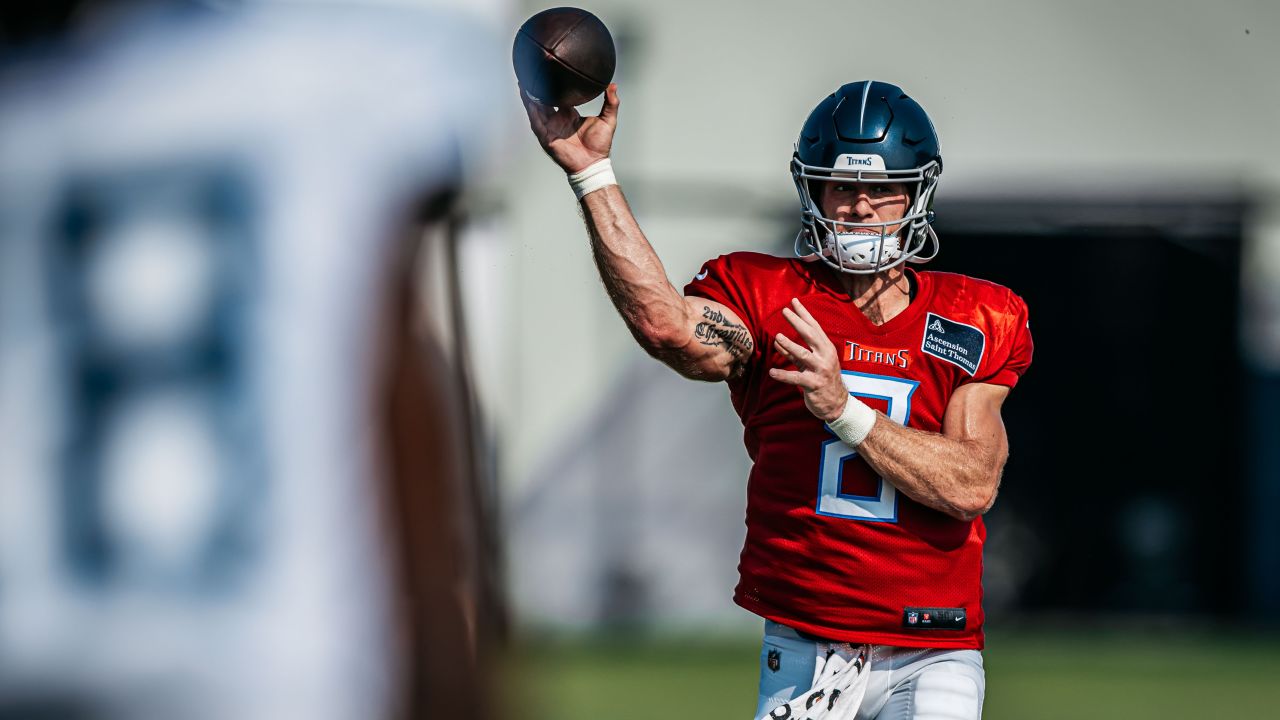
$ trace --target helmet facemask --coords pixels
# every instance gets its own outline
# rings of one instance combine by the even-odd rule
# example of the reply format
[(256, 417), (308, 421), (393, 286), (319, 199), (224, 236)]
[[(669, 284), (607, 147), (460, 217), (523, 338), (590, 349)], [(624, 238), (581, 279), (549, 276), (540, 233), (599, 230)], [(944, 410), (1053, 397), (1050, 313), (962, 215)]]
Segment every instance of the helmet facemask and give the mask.
[[(936, 159), (921, 167), (902, 170), (883, 169), (883, 160), (876, 156), (856, 156), (852, 161), (841, 155), (834, 167), (813, 166), (802, 163), (797, 154), (792, 158), (791, 171), (802, 206), (802, 228), (796, 238), (795, 251), (799, 256), (816, 256), (836, 270), (854, 274), (872, 274), (884, 271), (907, 262), (926, 263), (937, 254), (938, 242), (932, 227), (934, 215), (930, 208), (941, 167)], [(902, 219), (875, 223), (840, 221), (826, 217), (822, 211), (817, 183), (866, 184), (901, 184), (907, 188), (910, 203)], [(931, 241), (935, 247), (929, 256), (920, 256)], [(844, 167), (853, 163), (861, 167)]]

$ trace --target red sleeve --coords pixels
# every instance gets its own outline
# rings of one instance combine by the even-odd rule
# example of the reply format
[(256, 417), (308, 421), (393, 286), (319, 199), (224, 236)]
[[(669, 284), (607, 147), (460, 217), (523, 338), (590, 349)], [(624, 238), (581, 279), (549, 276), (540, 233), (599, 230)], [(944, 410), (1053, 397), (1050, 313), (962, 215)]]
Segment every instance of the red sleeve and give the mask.
[(749, 291), (751, 284), (746, 277), (751, 268), (749, 263), (740, 262), (732, 255), (723, 255), (707, 262), (684, 288), (684, 295), (706, 298), (722, 304), (737, 314), (752, 336), (755, 348), (749, 362), (754, 363), (761, 355), (760, 315), (754, 301), (754, 294)]
[(1010, 291), (1007, 311), (999, 315), (1000, 325), (1000, 346), (991, 354), (992, 360), (988, 367), (983, 368), (983, 375), (973, 378), (972, 382), (980, 382), (1005, 386), (1013, 388), (1031, 363), (1034, 345), (1029, 328), (1028, 310), (1026, 302)]

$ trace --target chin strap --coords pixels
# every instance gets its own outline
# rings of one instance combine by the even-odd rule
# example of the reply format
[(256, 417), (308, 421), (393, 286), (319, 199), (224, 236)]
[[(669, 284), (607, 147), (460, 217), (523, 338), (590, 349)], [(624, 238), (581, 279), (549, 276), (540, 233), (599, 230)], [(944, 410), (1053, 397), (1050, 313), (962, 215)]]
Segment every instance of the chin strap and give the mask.
[[(837, 262), (827, 257), (814, 241), (812, 228), (802, 226), (795, 238), (793, 244), (793, 252), (798, 258), (807, 262), (822, 260), (835, 269), (844, 272), (855, 272), (843, 267)], [(914, 264), (924, 264), (936, 258), (940, 251), (940, 242), (931, 224), (927, 224), (925, 228), (925, 246), (932, 242), (933, 252), (926, 257), (917, 252), (904, 260)], [(901, 235), (901, 228), (892, 235), (883, 236), (884, 240)], [(902, 260), (892, 263), (892, 265), (901, 264)], [(899, 252), (905, 252), (904, 248), (900, 247)], [(831, 235), (831, 231), (826, 231), (827, 236)]]
[[(876, 235), (854, 232), (827, 232), (823, 246), (835, 248), (840, 265), (854, 272), (878, 272), (883, 269), (900, 263), (903, 252), (899, 230), (893, 233)], [(852, 251), (846, 246), (846, 242), (864, 246)]]

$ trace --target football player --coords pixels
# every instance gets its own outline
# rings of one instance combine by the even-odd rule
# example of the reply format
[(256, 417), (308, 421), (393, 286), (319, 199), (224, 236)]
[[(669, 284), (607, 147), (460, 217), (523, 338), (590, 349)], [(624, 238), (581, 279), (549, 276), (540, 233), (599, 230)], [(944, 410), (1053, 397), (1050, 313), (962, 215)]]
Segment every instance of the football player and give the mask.
[(993, 504), (1008, 451), (1001, 406), (1033, 355), (1025, 303), (1005, 287), (966, 276), (913, 270), (938, 253), (931, 204), (943, 166), (937, 134), (923, 107), (892, 83), (865, 81), (846, 84), (816, 105), (801, 129), (791, 163), (802, 219), (794, 259), (737, 251), (708, 262), (682, 292), (672, 286), (611, 173), (610, 146), (620, 115), (617, 88), (610, 85), (600, 115), (582, 118), (573, 108), (549, 108), (525, 98), (531, 127), (544, 149), (565, 172), (581, 203), (598, 269), (613, 302), (642, 348), (688, 378), (727, 382), (753, 464), (748, 487), (747, 530), (734, 601), (765, 619), (757, 717), (978, 718), (984, 694), (981, 576), (985, 513)]

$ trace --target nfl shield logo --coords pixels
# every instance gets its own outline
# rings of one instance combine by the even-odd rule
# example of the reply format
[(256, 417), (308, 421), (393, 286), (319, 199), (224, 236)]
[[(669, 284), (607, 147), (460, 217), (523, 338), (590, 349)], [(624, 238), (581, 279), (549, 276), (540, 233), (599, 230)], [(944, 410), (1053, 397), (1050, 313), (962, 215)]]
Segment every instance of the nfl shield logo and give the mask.
[(767, 661), (767, 667), (773, 672), (778, 672), (780, 668), (780, 651), (775, 649), (768, 650)]
[(907, 623), (913, 625), (918, 623), (919, 617), (917, 612), (907, 612)]

